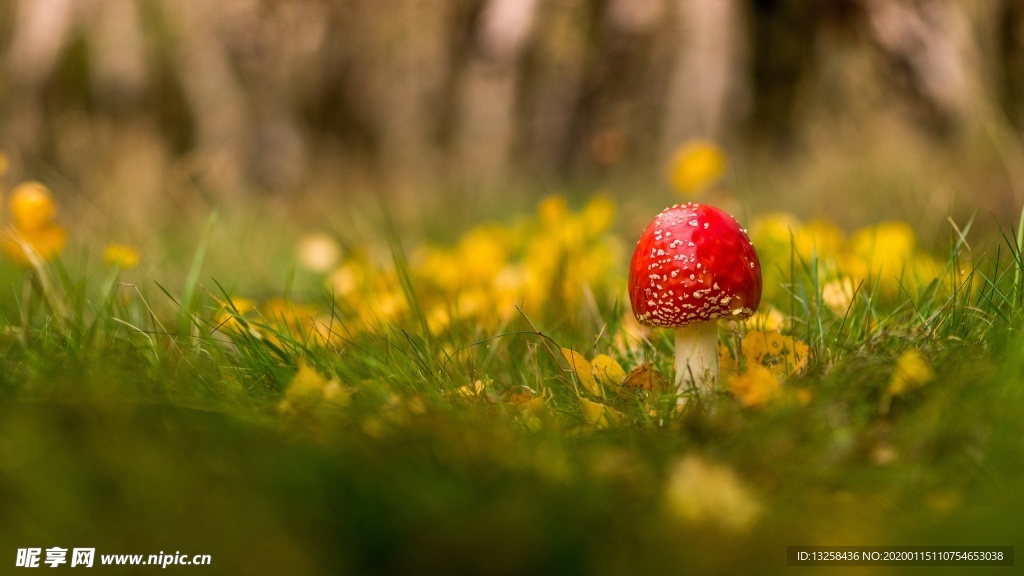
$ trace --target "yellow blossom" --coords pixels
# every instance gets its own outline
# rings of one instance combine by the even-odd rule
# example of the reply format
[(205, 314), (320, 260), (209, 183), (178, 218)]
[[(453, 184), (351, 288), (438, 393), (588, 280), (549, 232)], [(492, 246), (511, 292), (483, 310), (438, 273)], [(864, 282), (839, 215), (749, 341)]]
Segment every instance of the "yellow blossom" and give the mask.
[(137, 265), (139, 260), (139, 255), (138, 251), (131, 247), (123, 244), (115, 244), (107, 245), (104, 252), (104, 261), (111, 266), (123, 269), (130, 269)]
[(899, 279), (913, 256), (916, 242), (913, 230), (907, 223), (899, 221), (889, 221), (861, 229), (854, 233), (850, 241), (850, 254), (846, 262), (846, 270), (857, 280), (872, 278), (876, 280), (883, 295), (894, 296), (899, 288)]
[(741, 349), (746, 361), (748, 369), (754, 366), (768, 368), (774, 375), (783, 376), (800, 371), (805, 367), (808, 361), (809, 349), (807, 344), (790, 336), (784, 336), (780, 333), (775, 331), (750, 331), (744, 338), (741, 345)]
[(325, 273), (331, 270), (341, 257), (341, 249), (337, 242), (327, 233), (313, 233), (301, 238), (296, 248), (299, 263), (304, 268), (316, 273)]
[(822, 299), (826, 306), (839, 316), (844, 316), (847, 312), (853, 300), (855, 289), (853, 282), (848, 276), (840, 279), (831, 280), (823, 284), (821, 289), (822, 293)]
[(705, 140), (692, 140), (679, 147), (673, 155), (669, 163), (669, 181), (676, 190), (687, 195), (696, 195), (708, 186), (716, 181), (724, 174), (726, 166), (726, 158), (721, 149), (713, 143)]
[(67, 234), (63, 227), (56, 224), (48, 224), (33, 230), (21, 230), (15, 227), (10, 228), (0, 236), (0, 248), (9, 259), (18, 264), (26, 266), (36, 266), (55, 257), (63, 248), (67, 239)]
[(255, 315), (255, 300), (236, 296), (231, 298), (229, 302), (220, 302), (221, 309), (215, 319), (217, 329), (227, 334), (240, 334), (248, 332), (253, 336), (261, 338), (260, 334), (250, 326), (249, 317)]
[(766, 307), (763, 306), (760, 310), (743, 321), (744, 325), (751, 330), (770, 331), (781, 330), (786, 324), (786, 318), (779, 310), (770, 305)]
[(458, 244), (456, 256), (461, 279), (477, 285), (491, 281), (497, 276), (504, 267), (507, 259), (506, 250), (496, 231), (488, 228), (477, 228), (464, 235)]
[(540, 221), (544, 225), (552, 225), (559, 226), (563, 224), (568, 214), (568, 210), (567, 203), (564, 197), (557, 195), (551, 195), (543, 199), (538, 206), (538, 214)]
[(611, 226), (614, 221), (616, 211), (614, 202), (604, 195), (598, 195), (591, 198), (584, 207), (580, 216), (582, 220), (587, 226), (586, 231), (591, 238), (607, 230)]
[(794, 242), (797, 252), (805, 261), (809, 262), (815, 254), (819, 259), (828, 259), (837, 256), (844, 249), (845, 241), (843, 234), (831, 223), (821, 220), (813, 220), (801, 226), (795, 231)]
[(364, 278), (364, 274), (362, 270), (353, 263), (346, 263), (339, 267), (328, 277), (327, 284), (336, 298), (342, 298), (351, 296), (360, 288)]
[(746, 406), (761, 407), (780, 397), (781, 393), (781, 385), (775, 374), (767, 368), (757, 365), (747, 366), (746, 372), (732, 379), (729, 383), (729, 390), (740, 403)]
[(728, 347), (721, 344), (719, 346), (719, 369), (724, 379), (739, 372), (739, 366), (737, 360), (732, 355)]
[(9, 201), (9, 208), (13, 218), (15, 226), (23, 233), (28, 233), (37, 231), (51, 223), (56, 213), (56, 206), (50, 192), (42, 183), (30, 181), (18, 185), (11, 193)]

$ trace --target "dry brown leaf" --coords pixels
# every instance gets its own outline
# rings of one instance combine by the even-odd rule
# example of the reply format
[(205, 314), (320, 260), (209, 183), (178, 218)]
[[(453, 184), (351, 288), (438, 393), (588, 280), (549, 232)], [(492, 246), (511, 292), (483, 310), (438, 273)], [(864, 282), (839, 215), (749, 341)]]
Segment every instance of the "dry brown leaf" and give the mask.
[(664, 392), (670, 389), (668, 380), (650, 364), (643, 364), (632, 369), (626, 377), (623, 384), (624, 388), (636, 390), (648, 390)]

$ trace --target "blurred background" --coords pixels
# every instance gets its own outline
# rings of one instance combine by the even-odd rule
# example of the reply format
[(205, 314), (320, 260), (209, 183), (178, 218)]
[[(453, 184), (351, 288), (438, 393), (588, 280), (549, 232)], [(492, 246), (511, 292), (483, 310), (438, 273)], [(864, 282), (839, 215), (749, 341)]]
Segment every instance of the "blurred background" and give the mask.
[(730, 157), (728, 184), (750, 212), (784, 209), (803, 217), (827, 217), (848, 228), (890, 217), (909, 219), (926, 237), (947, 234), (946, 215), (962, 220), (978, 209), (986, 223), (1009, 221), (1024, 201), (1024, 97), (1024, 0), (866, 0), (226, 0), (219, 2), (160, 0), (3, 0), (0, 4), (0, 149), (8, 155), (8, 182), (40, 178), (64, 198), (106, 213), (116, 210), (120, 224), (140, 232), (169, 213), (271, 197), (316, 215), (324, 206), (368, 193), (398, 200), (414, 197), (450, 202), (573, 185), (605, 187), (667, 205), (666, 163), (677, 146), (695, 137), (717, 142)]

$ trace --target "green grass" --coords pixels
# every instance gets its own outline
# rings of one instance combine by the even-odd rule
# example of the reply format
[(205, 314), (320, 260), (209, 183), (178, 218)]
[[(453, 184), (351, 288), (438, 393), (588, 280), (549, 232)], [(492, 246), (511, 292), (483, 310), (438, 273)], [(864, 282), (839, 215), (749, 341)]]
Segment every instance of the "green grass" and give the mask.
[[(792, 334), (811, 345), (812, 361), (784, 385), (812, 390), (810, 403), (781, 402), (762, 409), (743, 408), (726, 394), (672, 416), (645, 414), (637, 397), (604, 399), (627, 416), (623, 425), (603, 430), (585, 426), (574, 379), (551, 351), (557, 346), (612, 353), (627, 368), (648, 360), (668, 375), (672, 366), (670, 333), (654, 333), (652, 345), (628, 358), (608, 345), (620, 325), (623, 303), (599, 298), (595, 320), (551, 302), (488, 330), (458, 318), (444, 333), (431, 332), (399, 238), (389, 238), (401, 287), (411, 311), (406, 322), (348, 331), (345, 312), (325, 293), (315, 302), (332, 315), (340, 339), (326, 347), (280, 326), (274, 340), (247, 332), (224, 333), (217, 300), (231, 302), (230, 293), (200, 272), (207, 244), (204, 236), (182, 288), (94, 282), (57, 264), (13, 277), (0, 346), (0, 539), (10, 568), (17, 547), (96, 547), (98, 554), (210, 553), (214, 565), (185, 572), (247, 574), (601, 574), (785, 572), (786, 545), (1016, 545), (1024, 502), (1016, 496), (1024, 478), (1024, 287), (1020, 229), (955, 280), (937, 281), (884, 302), (873, 283), (862, 284), (846, 315), (834, 315), (822, 306), (818, 263), (792, 258), (785, 287)], [(690, 517), (668, 504), (674, 469), (688, 455), (732, 471), (761, 513), (740, 528), (717, 516), (731, 513), (727, 504)], [(278, 407), (301, 362), (355, 390), (348, 405), (318, 405), (283, 414)], [(936, 374), (934, 380), (881, 406), (898, 356), (910, 348), (920, 350)], [(500, 397), (525, 386), (548, 395), (547, 408), (534, 423)], [(963, 243), (952, 239), (948, 267), (964, 261)], [(458, 391), (480, 379), (486, 393), (468, 397)], [(227, 314), (242, 324), (253, 320), (236, 307)], [(800, 572), (832, 574), (835, 570), (802, 568)]]

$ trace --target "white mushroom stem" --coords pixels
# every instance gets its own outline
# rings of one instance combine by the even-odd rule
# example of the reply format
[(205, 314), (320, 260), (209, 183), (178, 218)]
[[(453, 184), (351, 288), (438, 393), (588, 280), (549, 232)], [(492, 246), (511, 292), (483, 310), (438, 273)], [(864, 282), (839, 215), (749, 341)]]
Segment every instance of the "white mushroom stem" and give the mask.
[[(713, 320), (705, 322), (695, 322), (675, 329), (675, 384), (680, 394), (684, 392), (692, 386), (696, 387), (701, 397), (709, 397), (716, 387), (719, 377), (719, 360), (717, 323)], [(680, 395), (680, 403), (684, 402)]]

